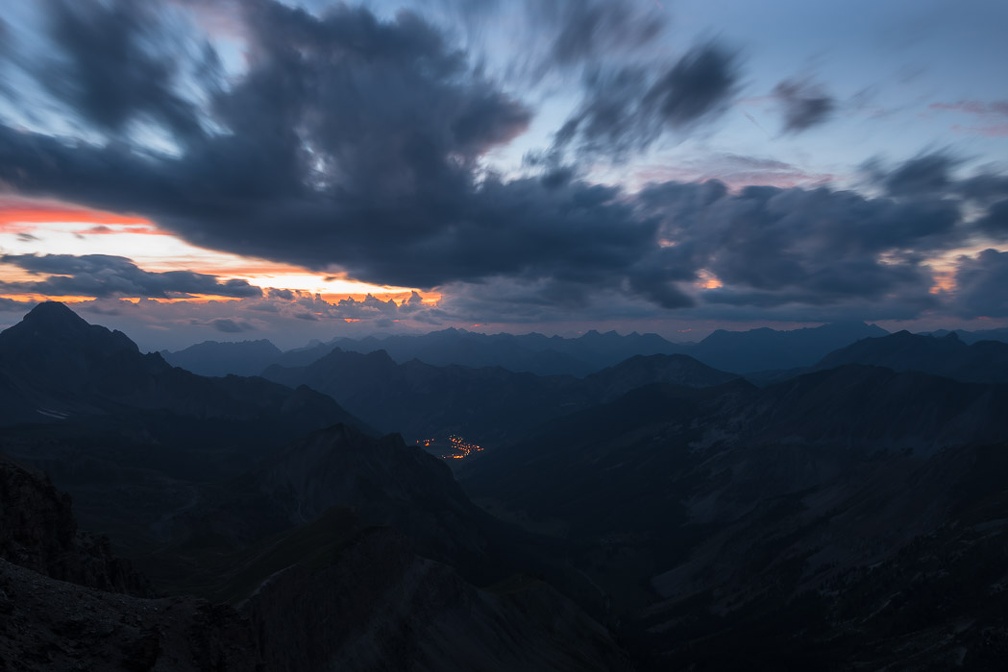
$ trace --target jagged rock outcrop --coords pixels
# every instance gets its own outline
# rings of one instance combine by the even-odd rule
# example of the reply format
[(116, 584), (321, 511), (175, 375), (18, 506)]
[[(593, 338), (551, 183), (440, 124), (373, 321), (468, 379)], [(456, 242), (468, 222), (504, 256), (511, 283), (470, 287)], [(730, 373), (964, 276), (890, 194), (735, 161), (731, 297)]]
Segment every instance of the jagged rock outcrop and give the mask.
[(0, 669), (22, 672), (67, 672), (85, 670), (92, 672), (160, 672), (263, 671), (250, 625), (232, 607), (212, 605), (206, 601), (188, 597), (148, 599), (106, 592), (52, 579), (37, 572), (0, 560)]
[(0, 558), (55, 579), (111, 592), (143, 594), (148, 591), (147, 583), (128, 563), (113, 556), (107, 538), (93, 536), (79, 531), (73, 514), (69, 495), (59, 492), (45, 476), (28, 470), (0, 455)]

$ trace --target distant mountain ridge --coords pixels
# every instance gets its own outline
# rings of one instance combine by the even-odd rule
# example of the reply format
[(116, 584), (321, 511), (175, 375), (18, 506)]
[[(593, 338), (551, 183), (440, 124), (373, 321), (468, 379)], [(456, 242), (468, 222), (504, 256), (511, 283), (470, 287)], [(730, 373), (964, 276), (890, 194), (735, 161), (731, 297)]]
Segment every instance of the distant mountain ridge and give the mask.
[(284, 353), (271, 342), (264, 339), (251, 341), (229, 342), (206, 341), (176, 352), (160, 351), (161, 356), (169, 363), (204, 376), (224, 376), (228, 375), (257, 376), (267, 367), (277, 361)]
[(345, 352), (369, 353), (382, 350), (399, 365), (415, 359), (434, 366), (499, 367), (518, 373), (585, 376), (635, 356), (686, 354), (714, 368), (740, 374), (768, 370), (811, 366), (829, 352), (863, 338), (889, 333), (877, 326), (860, 323), (835, 323), (813, 328), (783, 331), (764, 328), (738, 332), (719, 330), (697, 343), (673, 343), (656, 334), (645, 334), (589, 331), (577, 338), (549, 337), (536, 333), (517, 335), (503, 333), (490, 335), (452, 328), (421, 335), (391, 335), (383, 338), (369, 337), (361, 339), (339, 338), (280, 353), (273, 352), (271, 343), (260, 341), (221, 343), (210, 341), (176, 352), (162, 352), (167, 361), (204, 375), (220, 375), (230, 367), (230, 373), (260, 373), (271, 365), (290, 367), (307, 365), (338, 348)]
[(885, 335), (889, 332), (879, 327), (858, 322), (828, 324), (817, 327), (784, 331), (762, 328), (739, 332), (720, 330), (714, 332), (685, 352), (716, 368), (742, 374), (775, 369), (789, 369), (811, 365), (830, 352), (864, 338)]
[(716, 385), (735, 379), (735, 375), (711, 368), (685, 355), (664, 355), (638, 356), (583, 378), (568, 376), (539, 376), (529, 373), (517, 373), (499, 367), (473, 368), (455, 365), (439, 367), (416, 360), (398, 364), (383, 350), (364, 354), (337, 349), (307, 367), (286, 368), (273, 365), (263, 373), (266, 378), (289, 386), (306, 385), (327, 394), (367, 422), (386, 430), (402, 432), (410, 438), (422, 438), (447, 431), (462, 433), (477, 441), (501, 442), (518, 435), (549, 419), (620, 395), (643, 384), (661, 382), (700, 387)]
[(981, 340), (967, 344), (953, 331), (941, 337), (913, 334), (903, 330), (883, 337), (864, 339), (831, 353), (822, 359), (814, 368), (820, 370), (850, 364), (858, 364), (884, 367), (897, 371), (917, 371), (968, 382), (989, 383), (994, 382), (1003, 383), (1008, 382), (1008, 343), (991, 340)]

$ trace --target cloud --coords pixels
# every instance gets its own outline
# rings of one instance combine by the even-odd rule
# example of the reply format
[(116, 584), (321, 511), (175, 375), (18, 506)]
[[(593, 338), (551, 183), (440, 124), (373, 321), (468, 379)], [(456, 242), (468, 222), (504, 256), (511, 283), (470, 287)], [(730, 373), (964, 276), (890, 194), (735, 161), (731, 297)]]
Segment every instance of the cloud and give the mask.
[(731, 195), (718, 182), (701, 185), (677, 184), (656, 185), (646, 190), (641, 197), (663, 218), (662, 237), (675, 243), (666, 253), (681, 259), (680, 265), (708, 270), (726, 287), (720, 291), (703, 293), (704, 301), (774, 305), (797, 302), (809, 305), (831, 305), (858, 298), (882, 298), (896, 293), (926, 295), (933, 281), (918, 255), (902, 253), (906, 250), (944, 249), (954, 243), (952, 232), (960, 214), (946, 202), (898, 203), (886, 198), (872, 199), (850, 192), (821, 189), (750, 187)]
[(954, 131), (963, 133), (974, 134), (986, 137), (997, 138), (1004, 137), (1008, 137), (1008, 123), (1003, 123), (984, 126), (965, 126), (957, 124), (951, 127)]
[(38, 281), (1, 282), (0, 286), (8, 293), (26, 293), (61, 296), (181, 298), (197, 295), (238, 298), (260, 296), (263, 291), (244, 280), (232, 279), (222, 281), (215, 276), (186, 271), (174, 271), (155, 273), (142, 270), (127, 258), (107, 255), (1, 255), (0, 262), (17, 266), (33, 275), (48, 276)]
[(968, 317), (984, 316), (989, 317), (1008, 317), (1008, 292), (1003, 291), (1008, 285), (1008, 253), (988, 248), (974, 257), (964, 256), (959, 258), (955, 277), (956, 287), (954, 307), (959, 314)]
[[(673, 60), (647, 53), (665, 24), (644, 11), (616, 20), (612, 3), (534, 3), (546, 20), (539, 57), (547, 71), (577, 75), (583, 97), (555, 138), (560, 160), (542, 164), (543, 174), (499, 175), (488, 169), (488, 158), (527, 130), (536, 118), (536, 108), (437, 25), (410, 10), (385, 19), (367, 8), (338, 4), (317, 15), (270, 0), (212, 5), (240, 25), (247, 63), (225, 80), (215, 74), (213, 50), (162, 2), (47, 2), (56, 61), (74, 76), (47, 88), (77, 115), (70, 122), (84, 130), (77, 140), (13, 126), (0, 126), (0, 180), (21, 194), (61, 200), (104, 211), (136, 213), (196, 244), (388, 285), (450, 289), (454, 294), (437, 307), (370, 300), (329, 303), (288, 291), (261, 292), (247, 283), (187, 272), (149, 273), (123, 257), (9, 256), (3, 260), (46, 278), (6, 285), (12, 290), (107, 297), (208, 295), (248, 298), (242, 305), (266, 319), (434, 321), (460, 316), (463, 307), (493, 317), (492, 305), (521, 316), (623, 309), (650, 311), (814, 307), (824, 311), (901, 301), (911, 311), (934, 306), (929, 258), (1001, 229), (1001, 177), (982, 174), (960, 179), (958, 161), (944, 153), (925, 154), (896, 167), (871, 166), (882, 195), (868, 196), (824, 186), (729, 189), (721, 182), (698, 184), (665, 179), (636, 193), (585, 179), (591, 160), (646, 149), (663, 137), (714, 119), (730, 105), (741, 82), (742, 56), (717, 42), (704, 42)], [(798, 131), (824, 119), (829, 107), (811, 85), (791, 83), (778, 90), (786, 106), (785, 124)], [(779, 173), (790, 179), (795, 170), (782, 162), (731, 157), (724, 170)], [(175, 151), (153, 152), (129, 140), (138, 122), (171, 139)], [(218, 313), (204, 320), (225, 319), (260, 327), (253, 319)], [(710, 275), (723, 287), (702, 290), (701, 280)], [(599, 28), (608, 20), (620, 21), (612, 31)]]
[(825, 122), (830, 117), (836, 106), (835, 100), (823, 91), (821, 87), (808, 81), (789, 79), (781, 82), (774, 88), (773, 95), (780, 105), (783, 115), (783, 127), (785, 132), (798, 133)]
[(986, 215), (977, 222), (978, 227), (988, 233), (1002, 240), (1008, 240), (1008, 198), (997, 202), (990, 206)]
[(971, 100), (961, 100), (954, 103), (941, 102), (931, 103), (930, 109), (946, 111), (955, 111), (975, 115), (993, 115), (1008, 116), (1008, 100), (985, 101)]
[(872, 180), (883, 186), (887, 193), (893, 196), (936, 196), (944, 193), (954, 184), (953, 173), (962, 162), (944, 150), (922, 154), (891, 169), (885, 169), (876, 159), (867, 163), (866, 168)]
[[(53, 57), (34, 65), (36, 80), (85, 120), (101, 130), (115, 134), (125, 132), (130, 122), (147, 119), (166, 125), (176, 139), (181, 140), (202, 134), (197, 106), (179, 92), (189, 84), (207, 85), (207, 74), (213, 70), (186, 52), (181, 26), (173, 24), (165, 5), (117, 0), (110, 2), (66, 0), (43, 0), (51, 38), (58, 47)], [(204, 81), (194, 80), (186, 70), (191, 64)], [(176, 58), (164, 58), (169, 49)], [(203, 51), (204, 58), (213, 52)]]
[(566, 121), (556, 135), (556, 148), (561, 151), (572, 144), (583, 154), (621, 157), (632, 151), (645, 150), (667, 130), (681, 130), (715, 117), (726, 109), (738, 86), (740, 62), (738, 53), (716, 42), (707, 42), (693, 48), (663, 72), (657, 73), (647, 68), (636, 66), (590, 71), (585, 81), (585, 96), (578, 111)]
[(708, 42), (693, 49), (682, 57), (648, 92), (648, 98), (654, 101), (664, 121), (674, 127), (690, 124), (721, 109), (733, 93), (738, 81), (738, 54), (714, 42)]
[(565, 66), (594, 61), (601, 58), (612, 58), (614, 54), (640, 49), (655, 40), (665, 28), (666, 17), (652, 8), (635, 3), (614, 3), (603, 0), (563, 0), (548, 2), (533, 0), (528, 5), (532, 19), (539, 26), (547, 25), (553, 29), (550, 33), (550, 53), (553, 63)]
[(700, 181), (716, 180), (725, 184), (731, 189), (736, 190), (755, 184), (782, 187), (811, 187), (826, 186), (835, 180), (835, 175), (810, 172), (797, 165), (769, 158), (728, 153), (709, 152), (701, 157), (684, 159), (673, 164), (644, 165), (634, 168), (633, 176), (641, 182)]
[(224, 333), (239, 333), (250, 330), (253, 327), (246, 321), (238, 322), (232, 319), (219, 318), (212, 321), (211, 324), (215, 329)]

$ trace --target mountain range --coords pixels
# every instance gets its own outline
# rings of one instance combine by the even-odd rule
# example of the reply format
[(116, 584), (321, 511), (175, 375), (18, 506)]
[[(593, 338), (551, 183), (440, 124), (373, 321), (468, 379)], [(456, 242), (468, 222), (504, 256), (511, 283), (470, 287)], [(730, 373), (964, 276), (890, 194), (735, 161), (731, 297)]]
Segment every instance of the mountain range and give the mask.
[(393, 335), (382, 338), (370, 337), (361, 339), (339, 338), (280, 353), (269, 341), (247, 341), (228, 343), (209, 341), (176, 352), (162, 351), (162, 356), (170, 363), (203, 375), (256, 375), (272, 365), (295, 367), (307, 365), (336, 349), (365, 354), (381, 350), (400, 365), (415, 359), (433, 366), (457, 365), (472, 368), (498, 368), (541, 375), (571, 375), (581, 377), (614, 365), (636, 355), (683, 354), (691, 356), (709, 366), (738, 374), (810, 366), (831, 351), (863, 338), (880, 336), (888, 333), (878, 326), (854, 322), (828, 324), (818, 327), (784, 331), (763, 328), (740, 332), (718, 330), (696, 343), (673, 343), (655, 334), (644, 334), (589, 331), (577, 338), (549, 337), (535, 333), (522, 335), (502, 334), (489, 335), (452, 328), (421, 335)]
[[(598, 585), (624, 624), (623, 636), (648, 653), (643, 669), (737, 669), (743, 665), (789, 669), (874, 669), (890, 663), (901, 669), (938, 669), (966, 659), (965, 669), (987, 669), (1008, 638), (1003, 602), (1008, 533), (1008, 497), (996, 480), (1008, 475), (1008, 386), (961, 383), (928, 375), (852, 365), (811, 374), (762, 389), (741, 381), (699, 390), (658, 384), (637, 389), (616, 400), (558, 420), (520, 443), (476, 457), (459, 475), (465, 491), (491, 511), (567, 539), (575, 549), (572, 562)], [(919, 664), (905, 666), (896, 644)], [(959, 635), (935, 641), (936, 631)]]
[(571, 376), (539, 376), (529, 373), (517, 373), (501, 368), (472, 368), (455, 365), (440, 367), (414, 360), (398, 365), (384, 350), (363, 354), (336, 349), (306, 367), (288, 368), (272, 366), (262, 374), (270, 380), (292, 386), (307, 386), (325, 393), (366, 421), (389, 431), (398, 431), (412, 438), (443, 437), (445, 433), (459, 433), (475, 441), (500, 443), (524, 433), (546, 420), (608, 400), (646, 383), (665, 382), (701, 387), (719, 384), (737, 378), (734, 374), (718, 371), (684, 355), (635, 356), (619, 364), (582, 378)]
[[(1005, 587), (1008, 583), (1008, 386), (1001, 376), (1004, 344), (902, 333), (859, 338), (871, 326), (825, 327), (797, 335), (716, 336), (706, 348), (730, 355), (734, 339), (761, 341), (764, 354), (791, 337), (794, 357), (761, 361), (802, 364), (748, 380), (680, 353), (637, 354), (590, 372), (541, 375), (498, 367), (443, 365), (319, 345), (270, 364), (264, 377), (199, 376), (139, 350), (126, 335), (87, 323), (62, 304), (45, 303), (0, 335), (0, 522), (0, 661), (15, 661), (26, 671), (67, 669), (434, 670), (901, 669), (998, 670), (1008, 649)], [(441, 437), (460, 433), (483, 448), (440, 458)], [(829, 353), (795, 345), (832, 339), (849, 340)]]
[(968, 344), (960, 338), (955, 331), (943, 336), (915, 335), (903, 330), (883, 337), (864, 339), (831, 353), (822, 359), (814, 368), (823, 369), (854, 363), (884, 367), (899, 371), (917, 371), (968, 382), (1008, 382), (1008, 343), (994, 340), (978, 340)]

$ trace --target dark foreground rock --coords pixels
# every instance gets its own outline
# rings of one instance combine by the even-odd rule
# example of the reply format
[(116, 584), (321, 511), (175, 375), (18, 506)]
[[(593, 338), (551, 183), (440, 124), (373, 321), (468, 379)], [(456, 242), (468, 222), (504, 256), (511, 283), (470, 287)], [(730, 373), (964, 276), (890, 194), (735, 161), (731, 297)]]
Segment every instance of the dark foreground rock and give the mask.
[(53, 578), (107, 591), (142, 595), (149, 591), (147, 581), (126, 562), (113, 556), (107, 538), (90, 535), (79, 531), (71, 509), (71, 497), (58, 491), (46, 477), (0, 456), (0, 558)]
[(629, 663), (606, 629), (585, 615), (577, 606), (541, 582), (520, 576), (488, 589), (475, 588), (451, 566), (416, 555), (411, 540), (389, 527), (366, 525), (348, 509), (330, 509), (303, 525), (238, 550), (229, 566), (203, 578), (217, 581), (237, 607), (188, 596), (154, 598), (128, 594), (146, 592), (145, 580), (109, 552), (108, 543), (78, 532), (68, 496), (57, 491), (45, 477), (0, 457), (0, 672), (125, 671), (184, 672), (358, 670), (629, 670)]
[(148, 671), (169, 672), (224, 670), (262, 670), (248, 623), (234, 609), (187, 597), (148, 599), (106, 592), (53, 579), (0, 559), (0, 670), (23, 672), (57, 672), (87, 670), (94, 672)]

